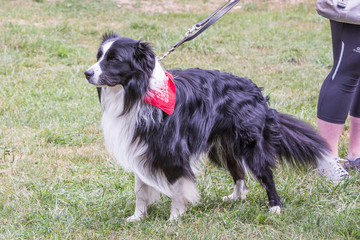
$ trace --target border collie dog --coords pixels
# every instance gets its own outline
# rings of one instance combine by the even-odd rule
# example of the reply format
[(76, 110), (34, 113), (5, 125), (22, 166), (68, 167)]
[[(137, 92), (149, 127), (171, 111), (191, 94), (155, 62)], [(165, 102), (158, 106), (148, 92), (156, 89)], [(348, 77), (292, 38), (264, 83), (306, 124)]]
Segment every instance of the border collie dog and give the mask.
[(272, 171), (277, 162), (287, 162), (299, 166), (317, 165), (328, 160), (329, 152), (327, 145), (311, 126), (286, 114), (279, 113), (267, 105), (268, 99), (262, 95), (261, 90), (251, 80), (215, 70), (192, 69), (164, 71), (149, 44), (109, 33), (105, 34), (97, 54), (97, 62), (86, 71), (85, 75), (89, 83), (97, 87), (103, 111), (102, 118), (102, 126), (106, 147), (109, 152), (123, 168), (135, 173), (135, 184), (136, 204), (135, 213), (126, 220), (131, 221), (141, 220), (147, 216), (147, 207), (159, 198), (161, 192), (172, 199), (170, 220), (174, 220), (186, 212), (186, 203), (196, 203), (199, 199), (195, 178), (195, 171), (202, 156), (206, 155), (211, 162), (228, 170), (234, 181), (234, 192), (222, 200), (232, 200), (245, 199), (248, 189), (244, 181), (246, 170), (250, 171), (266, 190), (271, 213), (279, 213), (282, 206), (279, 196), (276, 191)]

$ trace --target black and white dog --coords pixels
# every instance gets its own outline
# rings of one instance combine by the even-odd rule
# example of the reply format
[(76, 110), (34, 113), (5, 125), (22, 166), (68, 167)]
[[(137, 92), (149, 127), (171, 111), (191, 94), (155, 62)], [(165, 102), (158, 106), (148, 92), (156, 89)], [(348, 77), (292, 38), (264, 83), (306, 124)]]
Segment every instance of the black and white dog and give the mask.
[(97, 87), (103, 111), (102, 126), (106, 148), (122, 167), (133, 172), (135, 176), (136, 207), (134, 215), (128, 218), (128, 222), (139, 220), (147, 216), (147, 207), (159, 198), (159, 192), (172, 198), (170, 221), (175, 219), (186, 212), (186, 202), (195, 203), (199, 198), (195, 182), (195, 171), (200, 158), (204, 154), (214, 163), (228, 170), (235, 183), (233, 193), (222, 200), (230, 200), (245, 199), (248, 189), (244, 181), (245, 173), (244, 169), (248, 169), (264, 187), (267, 192), (271, 212), (280, 213), (282, 204), (275, 188), (272, 170), (278, 162), (286, 161), (299, 166), (318, 165), (328, 161), (329, 151), (327, 145), (314, 129), (307, 124), (288, 115), (280, 113), (268, 107), (267, 103), (268, 99), (262, 95), (261, 90), (251, 80), (235, 76), (231, 74), (212, 70), (193, 69), (164, 71), (157, 60), (149, 44), (113, 34), (105, 34), (97, 55), (97, 62), (85, 72), (88, 82)]

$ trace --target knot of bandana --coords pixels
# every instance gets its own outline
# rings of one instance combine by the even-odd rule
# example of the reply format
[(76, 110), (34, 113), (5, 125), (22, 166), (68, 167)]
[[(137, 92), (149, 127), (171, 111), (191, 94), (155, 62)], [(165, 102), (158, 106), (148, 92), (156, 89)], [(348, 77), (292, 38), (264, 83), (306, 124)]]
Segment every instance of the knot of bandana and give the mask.
[(169, 73), (165, 71), (166, 78), (163, 83), (163, 84), (159, 89), (155, 90), (152, 91), (144, 100), (145, 103), (152, 105), (159, 108), (163, 111), (169, 115), (170, 115), (174, 112), (176, 96), (176, 90), (175, 85), (173, 80), (173, 76)]

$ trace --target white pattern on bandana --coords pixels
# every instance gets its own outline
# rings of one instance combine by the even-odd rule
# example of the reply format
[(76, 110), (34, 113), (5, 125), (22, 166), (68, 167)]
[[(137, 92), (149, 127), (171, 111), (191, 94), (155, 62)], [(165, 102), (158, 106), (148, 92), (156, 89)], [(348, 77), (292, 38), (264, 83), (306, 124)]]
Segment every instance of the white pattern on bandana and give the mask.
[(159, 89), (161, 90), (156, 90), (154, 91), (156, 96), (161, 100), (167, 103), (169, 102), (169, 93), (168, 86), (169, 85), (165, 84)]

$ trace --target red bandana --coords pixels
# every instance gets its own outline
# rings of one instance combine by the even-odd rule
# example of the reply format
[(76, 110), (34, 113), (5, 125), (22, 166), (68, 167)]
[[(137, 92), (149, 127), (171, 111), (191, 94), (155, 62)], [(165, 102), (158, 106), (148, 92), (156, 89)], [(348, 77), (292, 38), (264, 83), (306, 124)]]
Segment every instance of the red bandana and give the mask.
[(144, 102), (150, 104), (159, 108), (165, 112), (166, 113), (170, 115), (174, 112), (176, 96), (176, 90), (172, 75), (170, 73), (166, 72), (165, 71), (166, 79), (163, 85), (159, 90), (153, 90), (151, 96), (147, 96), (144, 100)]

